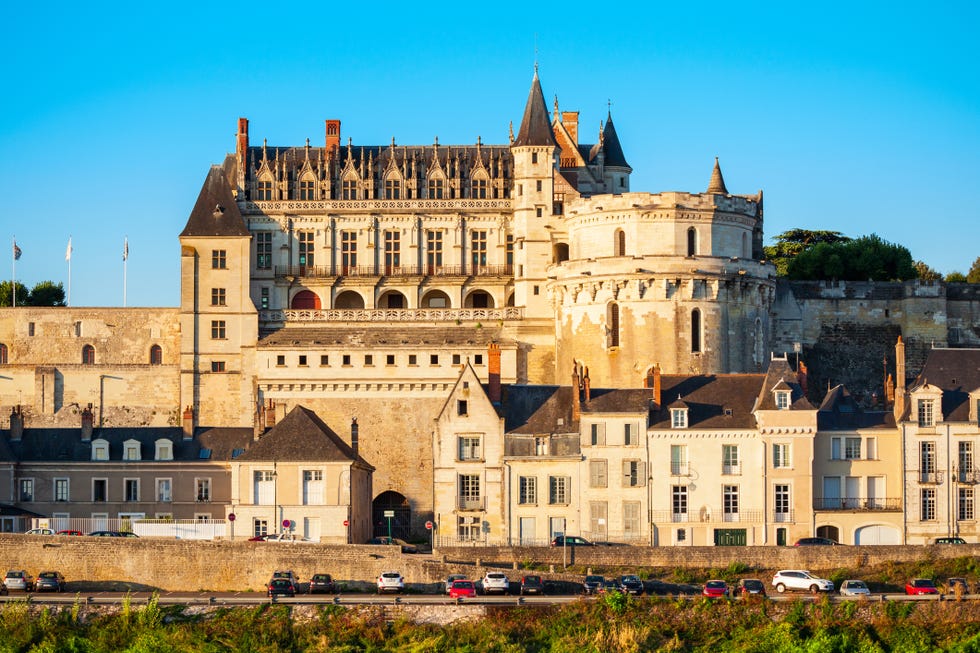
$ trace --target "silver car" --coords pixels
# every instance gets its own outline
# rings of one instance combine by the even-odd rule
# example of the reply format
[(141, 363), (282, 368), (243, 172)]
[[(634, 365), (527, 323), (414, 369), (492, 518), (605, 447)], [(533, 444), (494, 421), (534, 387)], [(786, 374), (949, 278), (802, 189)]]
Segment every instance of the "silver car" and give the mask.
[(841, 583), (839, 591), (840, 596), (851, 597), (868, 596), (870, 595), (870, 591), (866, 583), (861, 580), (846, 580)]
[(6, 573), (4, 580), (4, 585), (8, 590), (33, 591), (34, 587), (34, 580), (30, 573), (24, 570), (11, 570)]

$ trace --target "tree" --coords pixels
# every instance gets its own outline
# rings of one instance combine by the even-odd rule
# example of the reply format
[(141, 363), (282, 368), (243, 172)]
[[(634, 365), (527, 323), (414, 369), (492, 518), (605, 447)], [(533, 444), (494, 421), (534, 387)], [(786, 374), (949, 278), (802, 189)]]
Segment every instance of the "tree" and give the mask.
[(55, 283), (51, 281), (42, 281), (35, 285), (30, 293), (29, 304), (33, 306), (65, 306), (65, 292), (62, 283)]
[(837, 231), (794, 229), (775, 236), (775, 245), (763, 247), (765, 258), (775, 264), (778, 276), (787, 276), (789, 263), (802, 252), (823, 243), (832, 244), (850, 241), (850, 238)]
[(957, 271), (953, 271), (946, 275), (945, 280), (948, 283), (957, 283), (955, 282), (964, 283), (967, 281), (967, 277), (961, 272)]
[(916, 261), (913, 266), (916, 270), (919, 279), (925, 281), (937, 281), (942, 279), (942, 276), (939, 272), (922, 261)]
[(980, 283), (980, 257), (978, 257), (973, 263), (969, 271), (966, 276), (966, 281), (970, 283)]
[(802, 251), (789, 261), (787, 277), (798, 280), (820, 280), (825, 279), (891, 281), (913, 279), (918, 276), (909, 250), (902, 246), (889, 243), (873, 234), (856, 239), (831, 243), (823, 242)]
[[(11, 281), (4, 281), (0, 283), (0, 307), (8, 307), (12, 306)], [(28, 305), (29, 292), (26, 286), (19, 282), (15, 282), (16, 294), (16, 306)]]

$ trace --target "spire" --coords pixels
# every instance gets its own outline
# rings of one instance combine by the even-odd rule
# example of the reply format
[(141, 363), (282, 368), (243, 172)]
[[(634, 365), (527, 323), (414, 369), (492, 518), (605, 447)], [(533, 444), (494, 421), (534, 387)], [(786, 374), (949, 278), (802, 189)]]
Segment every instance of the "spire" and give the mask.
[(513, 146), (548, 146), (557, 147), (552, 130), (547, 107), (544, 98), (537, 72), (535, 72), (517, 138), (514, 142)]
[(632, 169), (626, 160), (611, 117), (611, 110), (607, 114), (607, 119), (603, 128), (601, 142), (605, 156), (604, 163), (605, 167), (619, 167)]
[(719, 164), (718, 157), (715, 157), (715, 162), (711, 177), (707, 191), (708, 194), (721, 194), (728, 195), (729, 193), (726, 187)]

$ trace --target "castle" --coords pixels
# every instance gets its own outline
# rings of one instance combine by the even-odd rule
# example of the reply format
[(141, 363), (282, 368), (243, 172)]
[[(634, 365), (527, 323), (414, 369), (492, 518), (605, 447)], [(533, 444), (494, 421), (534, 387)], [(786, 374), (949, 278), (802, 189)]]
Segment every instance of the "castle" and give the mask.
[[(577, 384), (625, 392), (654, 387), (654, 380), (751, 374), (760, 385), (771, 371), (771, 353), (801, 355), (811, 367), (810, 387), (842, 382), (884, 405), (885, 377), (896, 369), (892, 344), (903, 335), (913, 378), (933, 345), (980, 345), (980, 317), (972, 287), (953, 284), (785, 283), (763, 257), (763, 194), (731, 195), (716, 159), (704, 193), (633, 192), (623, 146), (609, 114), (594, 143), (582, 142), (577, 111), (548, 110), (536, 71), (518, 130), (505, 145), (400, 144), (358, 145), (342, 138), (340, 120), (325, 120), (323, 145), (278, 146), (251, 142), (248, 119), (239, 119), (235, 151), (210, 170), (181, 235), (181, 305), (175, 309), (0, 308), (0, 408), (26, 430), (76, 428), (87, 412), (99, 429), (171, 428), (174, 443), (209, 433), (227, 468), (242, 450), (301, 406), (322, 421), (317, 433), (352, 441), (346, 425), (357, 422), (360, 441), (341, 457), (359, 470), (373, 466), (373, 517), (394, 510), (407, 533), (440, 514), (440, 485), (459, 457), (446, 458), (439, 424), (465, 370), (470, 382), (516, 397), (526, 388)], [(245, 504), (250, 480), (228, 483), (227, 506)], [(652, 426), (640, 407), (634, 422), (638, 431)], [(640, 515), (667, 509), (643, 502)], [(178, 514), (149, 505), (142, 513)], [(120, 434), (118, 446), (140, 437)], [(7, 456), (15, 479), (17, 455)], [(564, 428), (581, 423), (569, 413)], [(550, 530), (535, 526), (535, 540)]]

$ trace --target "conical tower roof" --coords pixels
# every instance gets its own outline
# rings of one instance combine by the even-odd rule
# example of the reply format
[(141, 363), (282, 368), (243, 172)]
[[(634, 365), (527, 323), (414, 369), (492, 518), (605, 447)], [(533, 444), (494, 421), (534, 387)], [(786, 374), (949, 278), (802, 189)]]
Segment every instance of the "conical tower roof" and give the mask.
[(715, 162), (711, 177), (707, 191), (708, 194), (721, 194), (728, 195), (729, 193), (726, 187), (719, 164), (718, 157), (715, 157)]
[(513, 146), (557, 146), (552, 130), (550, 117), (542, 92), (536, 67), (531, 87), (518, 134)]
[(611, 116), (611, 111), (607, 115), (607, 120), (603, 129), (603, 151), (605, 155), (604, 164), (607, 167), (616, 167), (631, 168), (626, 160)]

